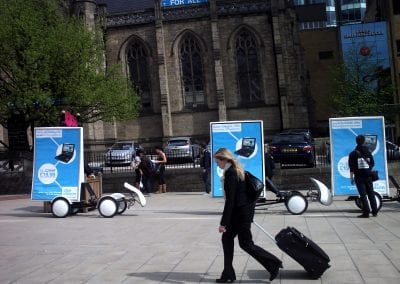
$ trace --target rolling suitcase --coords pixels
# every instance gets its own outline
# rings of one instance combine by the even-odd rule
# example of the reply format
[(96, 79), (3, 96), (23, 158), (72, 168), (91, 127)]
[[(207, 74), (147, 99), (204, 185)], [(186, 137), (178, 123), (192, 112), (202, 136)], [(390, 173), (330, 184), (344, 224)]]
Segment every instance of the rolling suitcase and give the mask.
[(302, 265), (312, 278), (315, 279), (319, 278), (330, 266), (329, 263), (330, 259), (328, 255), (315, 243), (307, 237), (305, 236), (293, 227), (288, 227), (281, 230), (275, 237), (275, 238), (266, 231), (258, 224), (255, 222), (253, 223), (271, 238), (271, 239), (275, 241), (279, 248), (289, 255), (301, 265)]

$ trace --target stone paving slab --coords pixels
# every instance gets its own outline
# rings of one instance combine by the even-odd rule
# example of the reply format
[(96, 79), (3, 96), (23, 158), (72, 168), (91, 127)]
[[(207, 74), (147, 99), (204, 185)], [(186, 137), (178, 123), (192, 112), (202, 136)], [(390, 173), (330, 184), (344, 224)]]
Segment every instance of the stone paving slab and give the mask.
[[(61, 219), (53, 217), (50, 213), (43, 213), (43, 204), (25, 197), (0, 199), (0, 283), (172, 283), (176, 284), (193, 283), (214, 283), (222, 271), (223, 257), (219, 234), (217, 230), (224, 200), (197, 193), (167, 193), (149, 196), (147, 207), (134, 206), (121, 215), (110, 218), (102, 218), (96, 210)], [(321, 246), (331, 258), (331, 266), (320, 279), (311, 280), (298, 263), (284, 253), (262, 232), (256, 226), (252, 228), (255, 243), (267, 249), (282, 260), (284, 267), (278, 277), (272, 282), (285, 284), (298, 283), (400, 283), (400, 202), (385, 202), (377, 218), (361, 219), (355, 217), (361, 213), (353, 202), (336, 196), (329, 207), (310, 201), (308, 210), (303, 215), (290, 215), (283, 203), (257, 207), (255, 220), (273, 235), (286, 226), (294, 226)], [(262, 266), (241, 250), (236, 242), (234, 264), (237, 276), (237, 283), (269, 283), (269, 275)]]

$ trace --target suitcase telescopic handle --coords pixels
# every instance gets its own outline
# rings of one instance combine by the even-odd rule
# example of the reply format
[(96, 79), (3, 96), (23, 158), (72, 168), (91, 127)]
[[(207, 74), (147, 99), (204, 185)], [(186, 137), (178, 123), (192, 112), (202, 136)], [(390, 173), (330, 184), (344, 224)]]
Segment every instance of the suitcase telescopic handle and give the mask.
[(254, 221), (252, 222), (262, 231), (270, 238), (276, 243), (276, 242), (275, 238), (260, 225), (256, 222)]

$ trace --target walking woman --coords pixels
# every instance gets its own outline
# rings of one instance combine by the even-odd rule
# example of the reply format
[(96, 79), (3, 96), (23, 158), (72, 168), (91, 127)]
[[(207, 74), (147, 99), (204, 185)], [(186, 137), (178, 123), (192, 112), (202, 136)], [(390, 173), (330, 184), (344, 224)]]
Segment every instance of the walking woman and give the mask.
[(165, 154), (160, 147), (156, 146), (154, 149), (156, 153), (158, 156), (156, 161), (153, 161), (158, 164), (157, 176), (158, 178), (158, 191), (154, 192), (157, 194), (158, 193), (166, 193), (166, 183), (164, 178), (165, 166), (166, 162), (167, 164), (167, 159)]
[(270, 281), (276, 278), (283, 263), (276, 257), (255, 244), (252, 239), (251, 229), (251, 225), (254, 216), (255, 204), (250, 199), (246, 191), (245, 182), (244, 170), (227, 148), (221, 148), (215, 153), (214, 157), (219, 168), (223, 170), (223, 174), (221, 182), (225, 197), (225, 202), (222, 217), (220, 222), (219, 231), (222, 235), (222, 243), (224, 255), (224, 269), (220, 278), (215, 280), (218, 283), (233, 283), (236, 279), (235, 271), (233, 267), (234, 245), (234, 240), (237, 235), (240, 247), (259, 262), (270, 274)]

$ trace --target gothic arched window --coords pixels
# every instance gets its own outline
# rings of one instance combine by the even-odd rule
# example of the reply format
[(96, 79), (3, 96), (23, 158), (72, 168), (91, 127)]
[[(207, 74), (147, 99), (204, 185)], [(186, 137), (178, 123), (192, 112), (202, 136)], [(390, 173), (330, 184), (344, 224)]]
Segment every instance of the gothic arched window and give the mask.
[(249, 31), (243, 29), (238, 35), (236, 39), (236, 53), (237, 75), (237, 80), (240, 96), (241, 96), (242, 102), (246, 103), (260, 101), (262, 100), (261, 77), (259, 66), (256, 40)]
[(181, 81), (183, 93), (184, 106), (187, 108), (194, 108), (199, 105), (203, 105), (205, 101), (204, 90), (204, 79), (202, 58), (201, 53), (201, 49), (197, 39), (190, 35), (186, 35), (182, 40), (179, 49), (179, 56), (181, 68)]
[(148, 70), (148, 57), (146, 51), (142, 43), (137, 42), (133, 42), (128, 49), (127, 54), (127, 62), (129, 70), (129, 74), (131, 81), (136, 89), (141, 101), (141, 112), (147, 112), (151, 111), (151, 97), (150, 78)]

